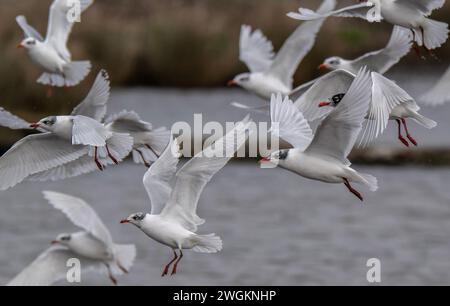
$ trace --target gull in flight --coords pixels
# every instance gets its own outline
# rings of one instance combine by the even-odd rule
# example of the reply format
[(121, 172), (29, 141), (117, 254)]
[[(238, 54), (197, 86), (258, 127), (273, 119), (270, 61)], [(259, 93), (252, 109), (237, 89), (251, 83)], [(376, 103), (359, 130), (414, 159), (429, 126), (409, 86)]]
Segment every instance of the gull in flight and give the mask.
[(45, 191), (44, 196), (54, 208), (62, 211), (74, 225), (82, 229), (82, 231), (69, 234), (61, 234), (52, 242), (52, 246), (41, 254), (37, 259), (10, 281), (9, 286), (48, 286), (65, 279), (69, 269), (67, 265), (70, 260), (75, 258), (80, 261), (82, 271), (87, 272), (93, 271), (101, 273), (107, 272), (110, 279), (115, 285), (117, 284), (116, 275), (121, 275), (128, 272), (132, 266), (136, 255), (136, 249), (134, 245), (123, 245), (114, 243), (109, 231), (92, 207), (81, 199), (61, 193)]
[(450, 102), (450, 92), (449, 88), (450, 82), (450, 66), (442, 77), (438, 80), (434, 87), (433, 87), (420, 98), (418, 99), (426, 105), (433, 106), (443, 105), (444, 104)]
[[(411, 96), (393, 81), (376, 72), (370, 72), (372, 84), (369, 96), (371, 101), (363, 128), (358, 141), (358, 146), (365, 147), (380, 135), (387, 127), (389, 120), (395, 120), (398, 125), (398, 138), (405, 146), (409, 146), (408, 142), (402, 135), (402, 127), (404, 127), (407, 139), (413, 144), (417, 146), (417, 142), (410, 134), (407, 126), (406, 119), (410, 118), (425, 127), (430, 129), (435, 127), (438, 124), (434, 121), (425, 117), (419, 113), (420, 108)], [(355, 78), (354, 74), (348, 71), (341, 69), (337, 69), (327, 74), (316, 80), (314, 84), (296, 100), (295, 104), (303, 114), (308, 121), (313, 121), (325, 117), (333, 108), (338, 106), (343, 100), (350, 88)]]
[(382, 74), (384, 74), (396, 64), (405, 56), (409, 53), (412, 43), (411, 41), (412, 37), (408, 30), (398, 26), (394, 26), (390, 40), (385, 48), (377, 51), (367, 53), (353, 60), (347, 60), (337, 56), (334, 56), (326, 59), (318, 68), (322, 70), (328, 69), (331, 70), (342, 69), (346, 70), (356, 75), (361, 68), (366, 67), (372, 71)]
[[(161, 156), (150, 168), (145, 175), (143, 181), (152, 205), (151, 214), (141, 213), (134, 213), (120, 223), (131, 223), (140, 229), (149, 237), (160, 243), (170, 247), (173, 251), (174, 258), (164, 267), (162, 276), (168, 275), (170, 267), (173, 263), (171, 274), (176, 274), (178, 265), (183, 256), (183, 249), (191, 249), (196, 252), (205, 253), (215, 253), (222, 250), (222, 239), (214, 234), (204, 235), (196, 234), (198, 226), (206, 222), (197, 215), (197, 207), (200, 196), (207, 183), (211, 180), (213, 176), (225, 166), (235, 153), (247, 140), (247, 131), (252, 121), (247, 117), (223, 137), (191, 159), (177, 173), (177, 167), (180, 156), (178, 140), (172, 138), (168, 146)], [(170, 184), (174, 179), (174, 187)]]
[(133, 144), (133, 138), (128, 134), (112, 132), (101, 121), (105, 111), (104, 106), (109, 98), (109, 80), (105, 71), (101, 71), (98, 76), (91, 90), (83, 102), (76, 107), (69, 116), (49, 116), (36, 123), (29, 123), (5, 111), (0, 111), (0, 125), (12, 128), (26, 129), (31, 128), (37, 130), (41, 133), (27, 136), (11, 147), (0, 159), (0, 190), (5, 190), (12, 187), (26, 179), (42, 181), (63, 179), (87, 173), (98, 169), (102, 170), (106, 165), (119, 163), (131, 152)]
[(351, 164), (348, 157), (354, 145), (361, 130), (364, 119), (370, 104), (371, 78), (370, 73), (363, 68), (356, 77), (346, 95), (338, 107), (325, 118), (318, 127), (314, 136), (309, 124), (303, 115), (287, 96), (283, 99), (281, 94), (273, 95), (270, 109), (272, 126), (270, 131), (290, 144), (295, 148), (273, 152), (269, 157), (261, 159), (261, 164), (270, 163), (276, 165), (309, 179), (321, 181), (326, 183), (343, 184), (359, 199), (363, 202), (363, 196), (350, 183), (357, 183), (365, 185), (372, 191), (376, 191), (378, 187), (376, 178), (370, 175), (360, 173), (351, 168)]
[[(241, 27), (240, 44), (240, 60), (246, 64), (251, 72), (240, 74), (227, 84), (230, 86), (237, 85), (249, 91), (254, 93), (265, 100), (269, 100), (272, 93), (282, 93), (286, 95), (292, 91), (293, 87), (293, 77), (297, 68), (303, 59), (313, 47), (317, 35), (325, 19), (315, 21), (306, 22), (299, 26), (284, 44), (279, 52), (275, 55), (272, 44), (263, 34), (259, 29), (252, 33), (250, 26), (245, 25)], [(318, 10), (318, 14), (324, 14), (335, 8), (336, 0), (324, 0), (321, 6)]]
[[(39, 32), (29, 25), (25, 17), (21, 15), (16, 17), (16, 21), (24, 32), (25, 38), (17, 47), (20, 48), (25, 48), (33, 63), (37, 65), (44, 72), (37, 81), (38, 83), (49, 86), (48, 97), (52, 94), (52, 86), (61, 87), (68, 87), (75, 86), (81, 82), (88, 74), (91, 68), (91, 63), (88, 61), (72, 61), (71, 54), (67, 47), (67, 42), (74, 23), (68, 17), (71, 7), (69, 0), (54, 0), (50, 8), (49, 20), (46, 38), (44, 39)], [(93, 2), (93, 0), (79, 0), (81, 12), (84, 12)]]
[(331, 16), (348, 17), (357, 17), (367, 20), (371, 22), (384, 20), (389, 23), (409, 29), (413, 35), (413, 40), (417, 46), (422, 46), (428, 51), (438, 48), (447, 41), (449, 29), (447, 23), (436, 21), (429, 18), (433, 11), (440, 8), (445, 4), (445, 0), (372, 0), (370, 1), (359, 1), (364, 2), (324, 14), (317, 13), (308, 9), (300, 8), (298, 12), (292, 12), (287, 15), (294, 19), (308, 21)]

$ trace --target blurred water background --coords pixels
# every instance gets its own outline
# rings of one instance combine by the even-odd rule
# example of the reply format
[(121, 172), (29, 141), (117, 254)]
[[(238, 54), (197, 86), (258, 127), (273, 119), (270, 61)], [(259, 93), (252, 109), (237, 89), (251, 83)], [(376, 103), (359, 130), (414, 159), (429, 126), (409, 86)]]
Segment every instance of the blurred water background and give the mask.
[[(138, 250), (137, 261), (130, 274), (119, 279), (122, 285), (366, 285), (367, 259), (375, 257), (382, 261), (382, 285), (415, 285), (450, 284), (450, 209), (450, 168), (421, 166), (393, 167), (354, 165), (357, 169), (378, 176), (381, 189), (374, 194), (360, 187), (367, 199), (362, 205), (342, 186), (328, 185), (304, 179), (280, 169), (260, 170), (255, 161), (239, 162), (234, 161), (218, 174), (206, 188), (201, 198), (199, 215), (207, 220), (200, 233), (216, 232), (224, 239), (224, 251), (214, 256), (186, 252), (177, 277), (160, 279), (160, 271), (171, 258), (171, 250), (150, 240), (135, 228), (118, 224), (119, 220), (133, 212), (150, 210), (149, 202), (141, 181), (146, 169), (128, 162), (99, 173), (54, 183), (24, 183), (0, 194), (0, 283), (4, 284), (33, 260), (58, 233), (78, 230), (60, 213), (51, 208), (42, 197), (41, 190), (54, 190), (84, 198), (97, 210), (118, 243), (136, 243)], [(135, 0), (97, 1), (76, 27), (70, 43), (76, 59), (91, 59), (95, 67), (89, 78), (76, 88), (57, 90), (53, 98), (45, 99), (45, 88), (34, 83), (38, 73), (25, 56), (14, 49), (22, 34), (13, 21), (16, 14), (25, 13), (31, 23), (44, 33), (49, 0), (2, 0), (0, 14), (0, 76), (1, 105), (31, 121), (55, 113), (65, 114), (85, 96), (98, 69), (105, 68), (110, 72), (113, 88), (109, 114), (125, 109), (134, 110), (156, 126), (170, 127), (176, 121), (193, 122), (193, 114), (202, 112), (204, 121), (238, 121), (246, 114), (229, 106), (231, 100), (258, 106), (265, 102), (241, 90), (221, 88), (226, 81), (244, 68), (237, 60), (239, 27), (242, 22), (262, 29), (277, 47), (298, 24), (283, 16), (286, 12), (297, 9), (300, 2), (287, 0), (167, 1)], [(297, 84), (319, 75), (315, 68), (325, 57), (337, 54), (350, 58), (385, 46), (390, 34), (389, 25), (376, 26), (355, 20), (328, 20), (315, 47), (297, 74)], [(449, 44), (436, 52), (441, 61), (421, 61), (412, 53), (388, 74), (416, 98), (433, 85), (449, 64)], [(422, 112), (440, 124), (431, 132), (411, 122), (411, 132), (422, 148), (450, 147), (450, 104), (436, 108), (424, 108)], [(395, 124), (390, 123), (390, 127), (373, 147), (403, 149), (397, 140)], [(5, 147), (23, 135), (0, 128), (0, 140)], [(83, 276), (84, 285), (109, 284), (106, 276)], [(450, 10), (448, 5), (434, 15), (436, 19), (449, 20)], [(255, 121), (268, 121), (265, 115), (252, 115)], [(304, 6), (317, 1), (301, 1)]]

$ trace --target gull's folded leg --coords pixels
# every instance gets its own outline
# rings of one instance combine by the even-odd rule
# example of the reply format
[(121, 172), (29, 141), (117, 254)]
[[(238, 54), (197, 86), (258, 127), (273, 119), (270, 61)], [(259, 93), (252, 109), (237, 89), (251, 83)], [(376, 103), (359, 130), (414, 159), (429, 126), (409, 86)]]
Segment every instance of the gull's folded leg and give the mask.
[(128, 270), (123, 267), (120, 263), (120, 262), (117, 261), (116, 263), (119, 268), (123, 273), (128, 274), (129, 272)]
[(398, 125), (398, 139), (407, 147), (409, 147), (409, 144), (403, 136), (402, 137), (401, 130), (401, 121), (400, 119), (396, 119), (396, 121)]
[(408, 139), (416, 146), (418, 145), (415, 139), (411, 136), (410, 136), (406, 122), (406, 121), (403, 117), (401, 120), (404, 126), (406, 133)]
[(148, 168), (150, 167), (150, 164), (146, 161), (144, 156), (142, 152), (143, 151), (138, 150), (140, 149), (135, 149), (137, 153), (138, 152), (141, 157), (141, 158), (143, 161), (145, 166)]
[(349, 179), (343, 178), (345, 186), (349, 189), (348, 190), (352, 193), (362, 201), (363, 201), (363, 197), (362, 196), (358, 191), (353, 188), (348, 180)]
[(108, 156), (117, 166), (118, 162), (117, 159), (115, 157), (114, 158), (110, 152), (108, 145), (106, 143), (106, 147), (105, 145), (107, 152)]
[(94, 160), (97, 166), (100, 171), (103, 171), (103, 167), (101, 163), (99, 162), (98, 157), (98, 149), (96, 146), (94, 149)]
[(48, 86), (46, 96), (47, 98), (51, 98), (53, 95), (53, 88), (50, 86)]
[(153, 152), (154, 155), (159, 158), (161, 156), (155, 152), (150, 145), (146, 144), (145, 145), (146, 147)]
[(180, 255), (178, 259), (175, 263), (173, 267), (173, 269), (171, 275), (175, 275), (177, 272), (177, 267), (179, 263), (183, 257), (183, 253), (181, 249), (180, 250)]
[(168, 275), (170, 266), (178, 259), (178, 256), (175, 250), (173, 250), (174, 254), (174, 258), (166, 265), (163, 271), (162, 276), (163, 277), (167, 275)]
[(105, 267), (106, 266), (108, 271), (108, 275), (110, 279), (114, 285), (117, 285), (117, 280), (112, 274), (109, 264), (105, 263)]

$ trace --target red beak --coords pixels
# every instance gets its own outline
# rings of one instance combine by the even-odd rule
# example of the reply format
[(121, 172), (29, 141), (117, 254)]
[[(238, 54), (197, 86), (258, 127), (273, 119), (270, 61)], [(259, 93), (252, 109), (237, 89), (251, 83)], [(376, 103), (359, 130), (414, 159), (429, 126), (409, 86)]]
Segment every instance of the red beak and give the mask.
[(35, 123), (31, 123), (33, 124), (30, 124), (30, 128), (35, 129), (39, 128), (39, 124)]
[(322, 64), (318, 66), (318, 69), (322, 71), (326, 70), (327, 68), (328, 67), (324, 64)]
[(228, 87), (231, 87), (237, 85), (237, 84), (234, 80), (230, 80), (227, 84)]
[(320, 104), (319, 102), (319, 107), (324, 107), (329, 106), (332, 104), (329, 102), (321, 102)]
[(123, 220), (122, 221), (121, 219), (120, 224), (122, 224), (130, 223), (130, 221), (125, 219)]
[(55, 240), (56, 241), (51, 241), (51, 245), (54, 245), (59, 243), (59, 242)]
[(17, 45), (16, 48), (19, 49), (24, 47), (21, 43)]
[(259, 163), (270, 162), (270, 158), (266, 157), (264, 157), (260, 159), (259, 162)]

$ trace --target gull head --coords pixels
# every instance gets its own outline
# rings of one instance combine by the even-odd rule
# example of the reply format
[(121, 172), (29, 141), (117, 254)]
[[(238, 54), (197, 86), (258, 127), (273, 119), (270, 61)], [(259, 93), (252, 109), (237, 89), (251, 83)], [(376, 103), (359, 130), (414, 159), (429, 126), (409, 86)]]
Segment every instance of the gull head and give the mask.
[(282, 166), (284, 162), (285, 162), (289, 155), (289, 151), (291, 151), (287, 149), (285, 150), (281, 150), (273, 152), (269, 157), (264, 157), (258, 162), (263, 165), (264, 164), (269, 163), (273, 165), (278, 166), (278, 165)]
[(145, 219), (146, 215), (145, 213), (139, 212), (140, 213), (135, 213), (131, 215), (126, 219), (121, 220), (120, 223), (123, 224), (130, 223), (139, 227), (142, 221)]
[(320, 107), (320, 108), (329, 106), (332, 107), (337, 107), (342, 100), (345, 96), (345, 93), (341, 93), (333, 96), (327, 101), (323, 102), (320, 102), (318, 106)]
[(71, 235), (69, 234), (59, 234), (56, 239), (51, 242), (51, 244), (55, 245), (56, 244), (61, 245), (68, 246), (68, 245), (72, 239)]
[(251, 79), (251, 77), (250, 73), (243, 73), (238, 75), (233, 79), (234, 80), (229, 81), (227, 85), (230, 87), (234, 86), (247, 87)]
[(47, 117), (41, 120), (37, 123), (32, 123), (30, 126), (30, 128), (36, 129), (40, 128), (46, 131), (52, 132), (57, 121), (57, 117), (55, 116), (49, 116), (51, 117)]
[(344, 62), (344, 61), (342, 58), (338, 57), (330, 57), (325, 60), (324, 63), (319, 66), (319, 70), (324, 70), (328, 69), (329, 70), (333, 70), (340, 69), (342, 66)]
[(37, 45), (38, 41), (35, 38), (29, 37), (25, 39), (21, 42), (21, 43), (17, 45), (17, 48), (33, 49)]

